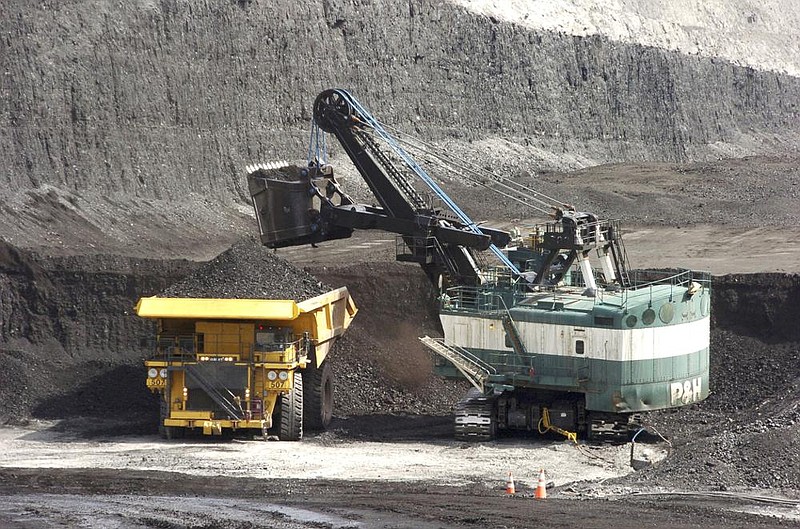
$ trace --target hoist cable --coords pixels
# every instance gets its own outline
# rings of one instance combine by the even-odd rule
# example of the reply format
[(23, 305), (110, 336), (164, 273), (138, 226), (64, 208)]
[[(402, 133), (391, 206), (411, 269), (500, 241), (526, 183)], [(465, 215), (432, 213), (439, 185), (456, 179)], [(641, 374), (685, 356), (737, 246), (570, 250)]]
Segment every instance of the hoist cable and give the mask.
[[(393, 129), (398, 136), (400, 141), (425, 154), (438, 159), (442, 166), (453, 173), (457, 172), (449, 166), (461, 169), (473, 176), (473, 178), (467, 178), (470, 182), (484, 187), (504, 196), (510, 196), (493, 188), (483, 180), (483, 174), (475, 165), (469, 166), (463, 161), (459, 162), (449, 155), (441, 153), (440, 149), (422, 140), (410, 136), (397, 129)], [(522, 197), (518, 197), (516, 201), (539, 211), (550, 212), (554, 206), (565, 203), (538, 191), (530, 189), (515, 181), (492, 172), (490, 174), (495, 184), (516, 193), (520, 193)], [(526, 199), (546, 207), (545, 211), (525, 201)]]
[[(359, 112), (360, 116), (392, 149), (405, 163), (458, 217), (469, 230), (477, 234), (483, 234), (479, 227), (469, 217), (436, 183), (382, 126), (357, 100), (346, 91), (338, 91), (349, 104)], [(494, 243), (490, 243), (489, 248), (501, 262), (515, 274), (519, 275), (520, 271)]]

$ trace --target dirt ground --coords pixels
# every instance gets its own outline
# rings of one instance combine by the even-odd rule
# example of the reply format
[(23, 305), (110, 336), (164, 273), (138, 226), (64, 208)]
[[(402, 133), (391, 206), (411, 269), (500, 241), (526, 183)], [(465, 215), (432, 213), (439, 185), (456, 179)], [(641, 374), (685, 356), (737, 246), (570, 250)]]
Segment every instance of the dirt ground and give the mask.
[(797, 508), (787, 501), (755, 494), (670, 494), (614, 495), (600, 499), (576, 499), (564, 494), (537, 501), (528, 493), (507, 497), (503, 492), (474, 485), (457, 486), (423, 483), (270, 480), (244, 480), (240, 478), (177, 476), (162, 472), (99, 470), (53, 470), (45, 476), (35, 470), (0, 470), (0, 491), (4, 494), (0, 517), (5, 527), (31, 528), (73, 526), (136, 528), (146, 527), (241, 528), (375, 528), (422, 529), (470, 527), (526, 528), (539, 526), (568, 529), (578, 525), (591, 529), (614, 527), (625, 529), (649, 527), (732, 529), (762, 527), (797, 527), (796, 523), (782, 516), (796, 514)]
[[(502, 439), (492, 443), (464, 444), (448, 439), (449, 418), (396, 417), (392, 440), (353, 441), (340, 419), (329, 432), (296, 443), (253, 440), (214, 441), (200, 438), (168, 443), (152, 436), (80, 439), (68, 433), (54, 432), (48, 424), (0, 430), (4, 452), (0, 460), (0, 523), (3, 527), (38, 528), (87, 525), (94, 527), (164, 527), (297, 528), (301, 527), (422, 528), (479, 527), (574, 527), (578, 518), (582, 527), (637, 527), (712, 528), (793, 527), (800, 524), (800, 500), (751, 491), (711, 492), (628, 487), (606, 480), (629, 472), (629, 446), (576, 446), (560, 440)], [(637, 444), (636, 459), (658, 461), (668, 450), (664, 443)], [(536, 500), (533, 493), (541, 467), (548, 471), (548, 499)], [(346, 426), (362, 435), (370, 430), (369, 421), (385, 424), (381, 419), (361, 417)], [(504, 492), (507, 471), (513, 470), (517, 494), (510, 496)]]
[[(509, 471), (513, 473), (518, 489), (532, 492), (540, 469), (546, 469), (550, 482), (557, 486), (584, 481), (596, 481), (622, 476), (630, 472), (630, 451), (627, 445), (583, 446), (556, 440), (532, 442), (530, 438), (508, 437), (493, 443), (460, 443), (452, 439), (450, 416), (394, 416), (391, 439), (381, 439), (374, 426), (385, 427), (386, 417), (375, 415), (337, 419), (327, 432), (306, 437), (302, 444), (246, 438), (224, 442), (199, 436), (182, 442), (166, 443), (148, 436), (106, 437), (83, 439), (66, 432), (53, 431), (52, 424), (39, 424), (26, 428), (0, 430), (0, 438), (6, 450), (0, 457), (0, 466), (34, 468), (84, 468), (162, 471), (199, 476), (223, 476), (265, 480), (280, 475), (296, 480), (322, 480), (406, 482), (436, 482), (448, 486), (480, 484), (490, 489), (503, 489)], [(635, 458), (655, 462), (665, 457), (668, 446), (663, 443), (638, 445)]]
[[(53, 527), (67, 525), (109, 526), (125, 528), (153, 527), (296, 528), (343, 528), (347, 527), (421, 529), (456, 527), (536, 527), (571, 528), (578, 524), (591, 529), (615, 526), (625, 529), (642, 527), (707, 528), (793, 527), (792, 522), (780, 519), (781, 513), (792, 510), (779, 500), (766, 497), (732, 495), (677, 495), (663, 494), (593, 499), (550, 498), (536, 502), (530, 494), (511, 497), (479, 487), (396, 483), (383, 483), (328, 481), (298, 482), (282, 480), (259, 481), (214, 477), (210, 478), (182, 477), (179, 481), (164, 473), (69, 470), (52, 472), (44, 484), (32, 471), (20, 470), (13, 475), (15, 485), (31, 492), (3, 497), (0, 519), (11, 527)], [(8, 483), (6, 471), (2, 471), (3, 484)], [(125, 492), (121, 494), (108, 494), (108, 490)]]
[[(709, 271), (715, 275), (738, 273), (800, 273), (800, 238), (787, 236), (787, 231), (772, 226), (756, 227), (735, 227), (706, 224), (677, 227), (657, 225), (625, 224), (623, 228), (626, 247), (630, 261), (634, 268), (658, 268), (669, 262), (675, 266)], [(301, 247), (279, 249), (278, 254), (297, 264), (313, 268), (318, 267), (352, 264), (352, 251), (367, 252), (379, 259), (394, 259), (395, 239), (385, 234), (370, 232), (361, 232), (348, 241), (332, 241), (317, 248)], [(534, 224), (534, 218), (519, 222), (500, 222), (495, 225), (509, 228)]]

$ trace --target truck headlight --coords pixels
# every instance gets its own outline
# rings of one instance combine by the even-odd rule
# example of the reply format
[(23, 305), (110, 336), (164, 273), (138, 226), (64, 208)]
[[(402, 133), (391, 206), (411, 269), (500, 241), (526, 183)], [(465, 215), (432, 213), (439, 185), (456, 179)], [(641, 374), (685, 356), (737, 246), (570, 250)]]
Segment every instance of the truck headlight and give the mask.
[(276, 371), (272, 370), (267, 373), (267, 376), (270, 381), (273, 381), (277, 379), (278, 375)]
[(148, 377), (150, 378), (154, 378), (158, 375), (158, 371), (156, 368), (152, 367), (148, 370)]
[(159, 372), (159, 376), (166, 379), (168, 374), (168, 372), (167, 368), (162, 368)]
[(286, 371), (281, 371), (278, 375), (281, 381), (286, 381), (288, 378), (288, 372)]

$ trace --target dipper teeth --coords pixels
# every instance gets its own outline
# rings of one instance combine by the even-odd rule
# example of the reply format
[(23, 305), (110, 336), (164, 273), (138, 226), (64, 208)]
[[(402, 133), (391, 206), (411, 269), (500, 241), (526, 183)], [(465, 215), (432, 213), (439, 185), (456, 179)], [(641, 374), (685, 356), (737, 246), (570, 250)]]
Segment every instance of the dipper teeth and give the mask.
[(266, 171), (270, 171), (278, 169), (289, 166), (289, 162), (284, 160), (285, 161), (276, 161), (264, 163), (254, 164), (248, 164), (245, 168), (248, 174), (251, 174), (259, 170)]

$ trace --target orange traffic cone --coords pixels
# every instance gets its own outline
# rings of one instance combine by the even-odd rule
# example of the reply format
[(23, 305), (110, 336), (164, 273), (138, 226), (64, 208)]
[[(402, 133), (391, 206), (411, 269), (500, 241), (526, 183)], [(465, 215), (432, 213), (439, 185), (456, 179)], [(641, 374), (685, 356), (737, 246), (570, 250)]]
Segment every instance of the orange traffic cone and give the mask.
[(545, 473), (544, 469), (541, 469), (539, 475), (538, 482), (537, 486), (535, 490), (535, 499), (545, 499), (547, 495), (546, 490), (546, 480)]
[(510, 472), (509, 470), (506, 485), (506, 493), (510, 495), (516, 494), (515, 493), (515, 486), (512, 474), (511, 470)]

